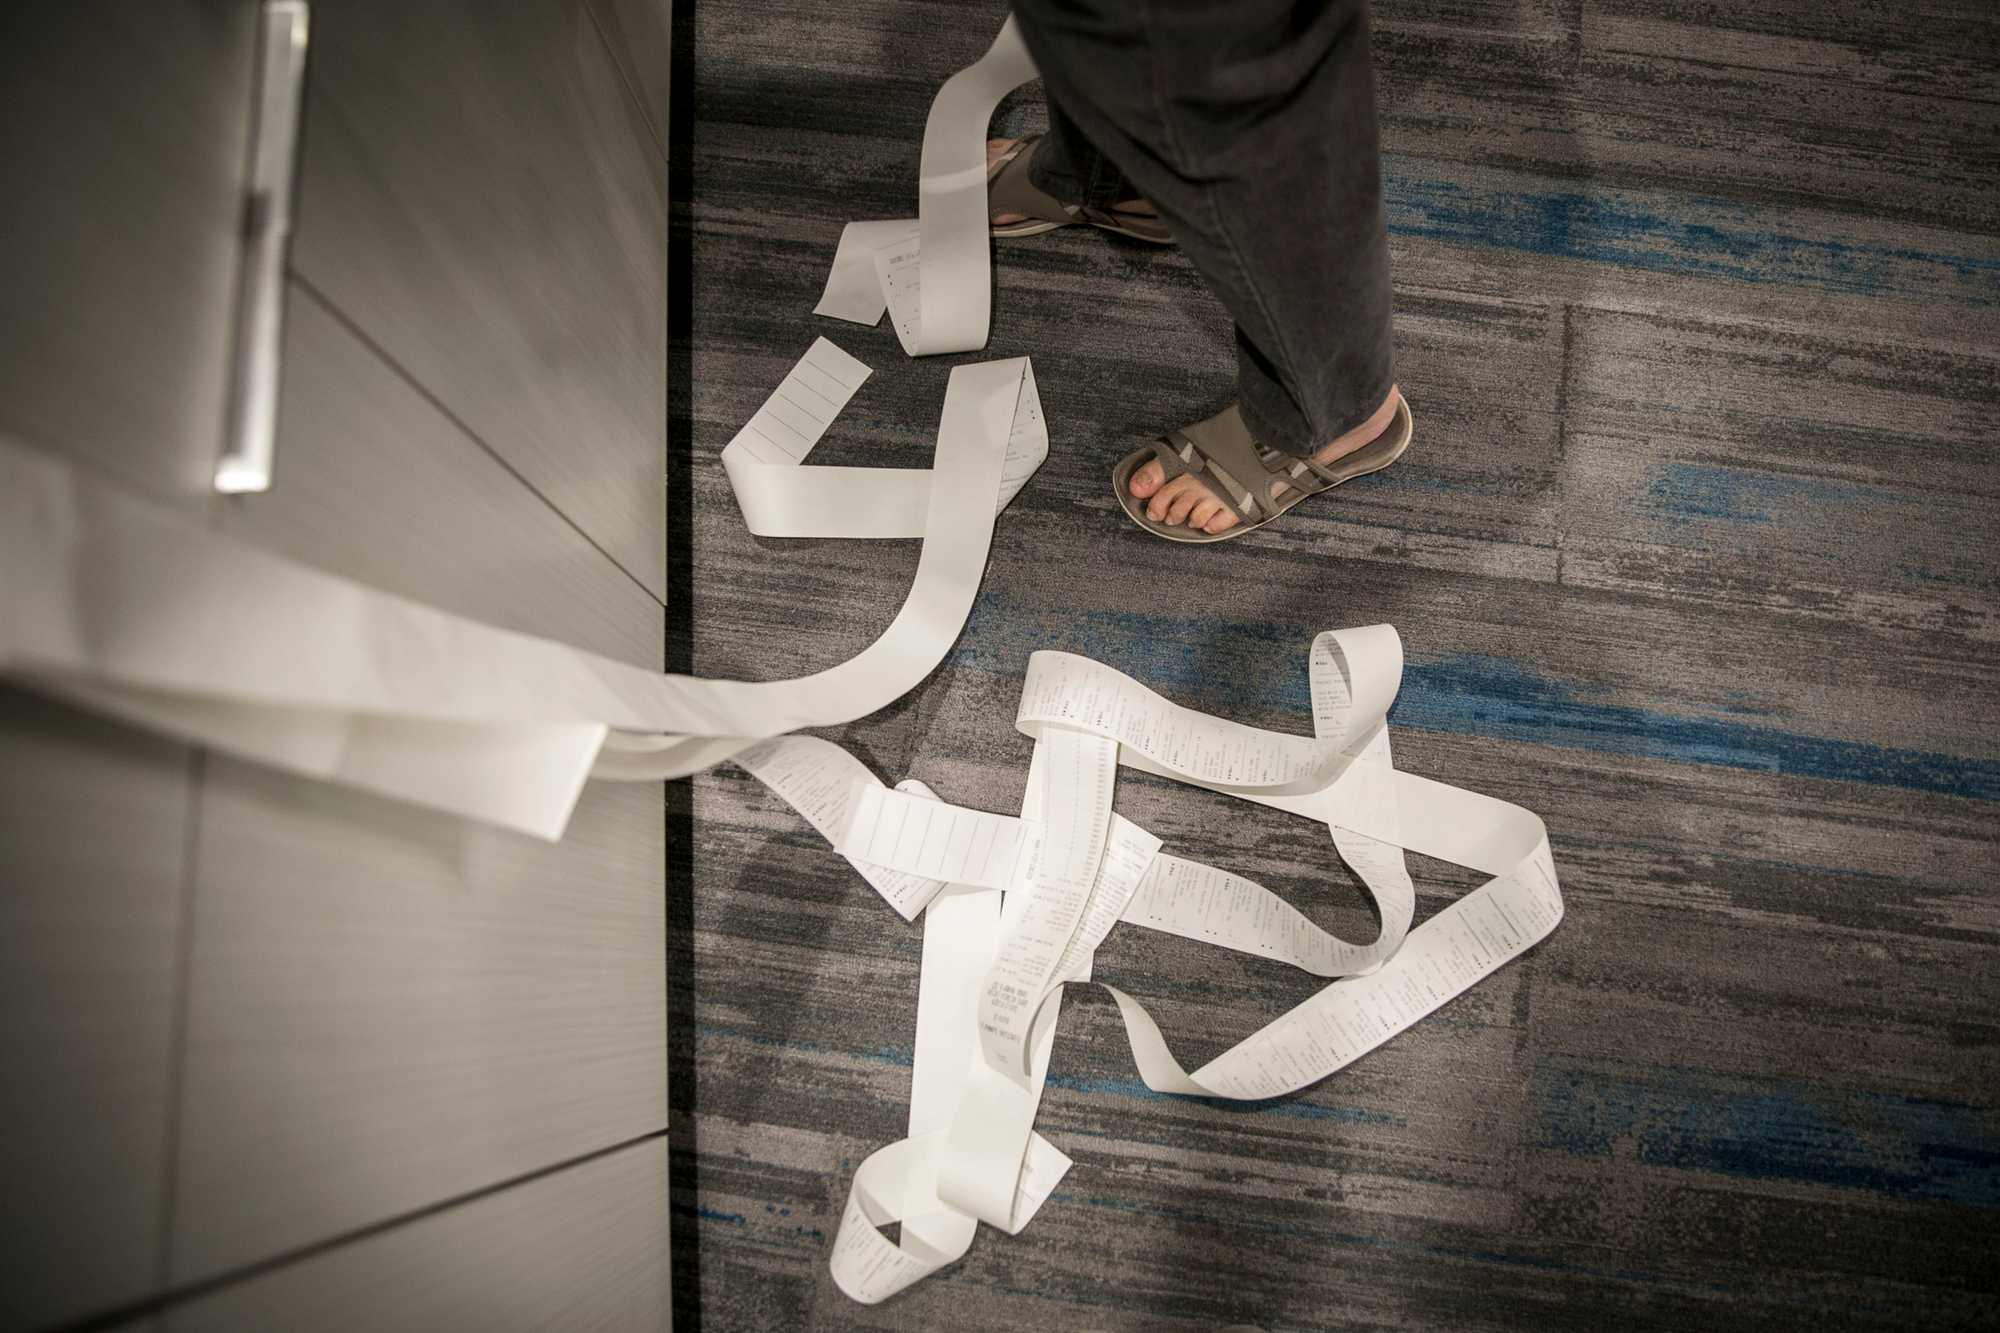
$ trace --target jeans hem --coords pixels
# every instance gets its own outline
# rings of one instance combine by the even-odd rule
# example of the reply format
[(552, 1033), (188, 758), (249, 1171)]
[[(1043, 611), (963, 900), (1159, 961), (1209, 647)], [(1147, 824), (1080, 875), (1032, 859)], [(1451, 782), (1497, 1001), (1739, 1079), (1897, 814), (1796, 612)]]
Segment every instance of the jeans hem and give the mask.
[(1239, 410), (1253, 439), (1259, 443), (1293, 457), (1305, 457), (1367, 422), (1388, 398), (1394, 383), (1393, 375), (1382, 380), (1377, 390), (1361, 395), (1362, 405), (1350, 419), (1344, 421), (1322, 439), (1311, 439), (1311, 426), (1307, 426), (1306, 438), (1295, 442), (1285, 430), (1275, 429), (1248, 399), (1239, 401)]

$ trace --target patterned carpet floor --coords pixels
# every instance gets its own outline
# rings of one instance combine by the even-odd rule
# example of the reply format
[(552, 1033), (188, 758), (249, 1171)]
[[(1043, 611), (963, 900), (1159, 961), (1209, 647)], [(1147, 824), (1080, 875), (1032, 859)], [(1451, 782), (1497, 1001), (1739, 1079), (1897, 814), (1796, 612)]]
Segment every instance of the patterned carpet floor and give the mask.
[[(895, 707), (832, 734), (890, 781), (915, 774), (954, 802), (1016, 809), (1029, 745), (1010, 725), (1027, 654), (1049, 646), (1096, 656), (1192, 707), (1283, 730), (1306, 730), (1305, 647), (1318, 629), (1392, 621), (1410, 664), (1392, 719), (1401, 767), (1528, 805), (1549, 822), (1569, 915), (1548, 942), (1358, 1064), (1296, 1096), (1249, 1107), (1157, 1096), (1138, 1081), (1109, 998), (1088, 989), (1068, 1002), (1039, 1127), (1077, 1166), (1021, 1237), (984, 1231), (963, 1263), (878, 1308), (851, 1304), (825, 1267), (853, 1166), (902, 1132), (921, 938), (757, 783), (727, 767), (671, 792), (682, 836), (673, 873), (676, 1322), (684, 1329), (1637, 1328), (1990, 1326), (2000, 1319), (2000, 690), (2000, 12), (1981, 0), (1884, 7), (1847, 0), (1382, 0), (1376, 22), (1400, 371), (1419, 431), (1408, 459), (1237, 543), (1193, 549), (1152, 540), (1124, 522), (1107, 489), (1110, 463), (1153, 431), (1207, 415), (1231, 397), (1229, 322), (1180, 254), (1078, 233), (1002, 245), (990, 357), (1032, 354), (1054, 442), (1049, 462), (1003, 517), (977, 611), (945, 665)], [(810, 316), (843, 221), (911, 213), (920, 131), (936, 83), (980, 53), (1004, 14), (992, 0), (698, 0), (677, 22), (673, 544), (679, 661), (706, 676), (791, 677), (846, 659), (882, 631), (913, 577), (914, 543), (762, 542), (745, 533), (716, 455), (816, 334), (877, 369), (816, 460), (922, 466), (952, 358), (905, 359), (891, 334)], [(1323, 838), (1301, 822), (1126, 774), (1119, 807), (1182, 852), (1253, 875), (1331, 929), (1368, 934), (1365, 904)], [(1189, 1064), (1221, 1051), (1316, 988), (1283, 966), (1123, 927), (1096, 970), (1146, 1001)], [(1416, 857), (1421, 920), (1476, 878)], [(1005, 126), (1037, 121), (1032, 94), (1002, 107)]]

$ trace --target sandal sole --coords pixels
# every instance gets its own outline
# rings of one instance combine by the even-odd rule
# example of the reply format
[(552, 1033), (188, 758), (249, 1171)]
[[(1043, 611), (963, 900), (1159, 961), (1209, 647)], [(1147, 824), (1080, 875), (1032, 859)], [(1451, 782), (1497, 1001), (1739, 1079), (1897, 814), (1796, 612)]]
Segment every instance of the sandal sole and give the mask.
[(1391, 466), (1405, 455), (1413, 442), (1413, 416), (1405, 400), (1399, 401), (1396, 418), (1389, 429), (1401, 429), (1401, 444), (1390, 457), (1371, 466), (1357, 470), (1317, 492), (1303, 496), (1282, 510), (1250, 524), (1240, 523), (1219, 533), (1190, 531), (1186, 525), (1159, 525), (1144, 514), (1144, 502), (1131, 495), (1129, 485), (1131, 474), (1155, 456), (1150, 447), (1134, 451), (1119, 462), (1112, 470), (1114, 493), (1126, 515), (1145, 532), (1165, 540), (1186, 544), (1207, 544), (1228, 540), (1245, 535), (1284, 517), (1298, 504), (1360, 477), (1375, 474)]
[(1088, 225), (1139, 242), (1163, 247), (1175, 245), (1173, 237), (1158, 237), (1099, 223), (1078, 223), (1031, 220), (1022, 223), (994, 224), (990, 226), (990, 234), (996, 238), (1018, 238), (1039, 236), (1071, 225)]

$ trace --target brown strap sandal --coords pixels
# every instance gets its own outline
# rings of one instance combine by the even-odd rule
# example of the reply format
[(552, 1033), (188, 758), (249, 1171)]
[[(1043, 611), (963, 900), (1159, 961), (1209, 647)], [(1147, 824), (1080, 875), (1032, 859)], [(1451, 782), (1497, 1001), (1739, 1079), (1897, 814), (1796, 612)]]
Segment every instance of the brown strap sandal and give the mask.
[[(1233, 539), (1263, 526), (1307, 498), (1391, 465), (1407, 451), (1413, 436), (1413, 420), (1406, 401), (1398, 394), (1395, 415), (1382, 434), (1365, 446), (1327, 464), (1282, 453), (1254, 442), (1235, 405), (1201, 423), (1174, 432), (1122, 458), (1112, 473), (1114, 491), (1127, 516), (1147, 531), (1174, 542), (1209, 543)], [(1190, 474), (1237, 518), (1237, 524), (1219, 533), (1210, 533), (1186, 524), (1172, 525), (1153, 520), (1145, 513), (1147, 502), (1130, 494), (1130, 480), (1137, 468), (1156, 458), (1162, 463), (1166, 481)], [(1273, 499), (1273, 482), (1290, 488)]]
[(1043, 234), (1068, 225), (1086, 224), (1153, 244), (1172, 244), (1172, 236), (1157, 216), (1086, 206), (1066, 206), (1033, 185), (1028, 166), (1042, 135), (1020, 140), (988, 168), (989, 214), (1023, 214), (1022, 220), (990, 226), (994, 237), (1025, 237)]

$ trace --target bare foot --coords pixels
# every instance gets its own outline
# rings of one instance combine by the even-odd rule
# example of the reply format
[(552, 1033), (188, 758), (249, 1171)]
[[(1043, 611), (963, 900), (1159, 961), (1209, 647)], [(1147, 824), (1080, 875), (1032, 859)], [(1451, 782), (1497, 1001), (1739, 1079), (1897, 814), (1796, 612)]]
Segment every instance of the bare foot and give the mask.
[[(1133, 200), (1114, 205), (1114, 210), (1149, 217), (1157, 216), (1156, 210), (1149, 202), (1142, 200)], [(987, 144), (987, 164), (989, 168), (1018, 141), (1011, 139), (988, 139)], [(994, 225), (1007, 225), (1025, 220), (1025, 215), (1014, 213), (994, 214), (989, 221)]]
[[(1164, 468), (1156, 458), (1135, 469), (1128, 486), (1135, 499), (1149, 500), (1146, 511), (1151, 520), (1171, 525), (1187, 524), (1210, 534), (1224, 532), (1238, 523), (1236, 515), (1218, 500), (1204, 484), (1192, 476), (1183, 475), (1163, 484)], [(1314, 460), (1326, 465), (1375, 441), (1392, 423), (1400, 394), (1393, 385), (1383, 404), (1367, 421), (1315, 452)], [(1277, 500), (1292, 489), (1285, 482), (1270, 483), (1271, 499)]]

